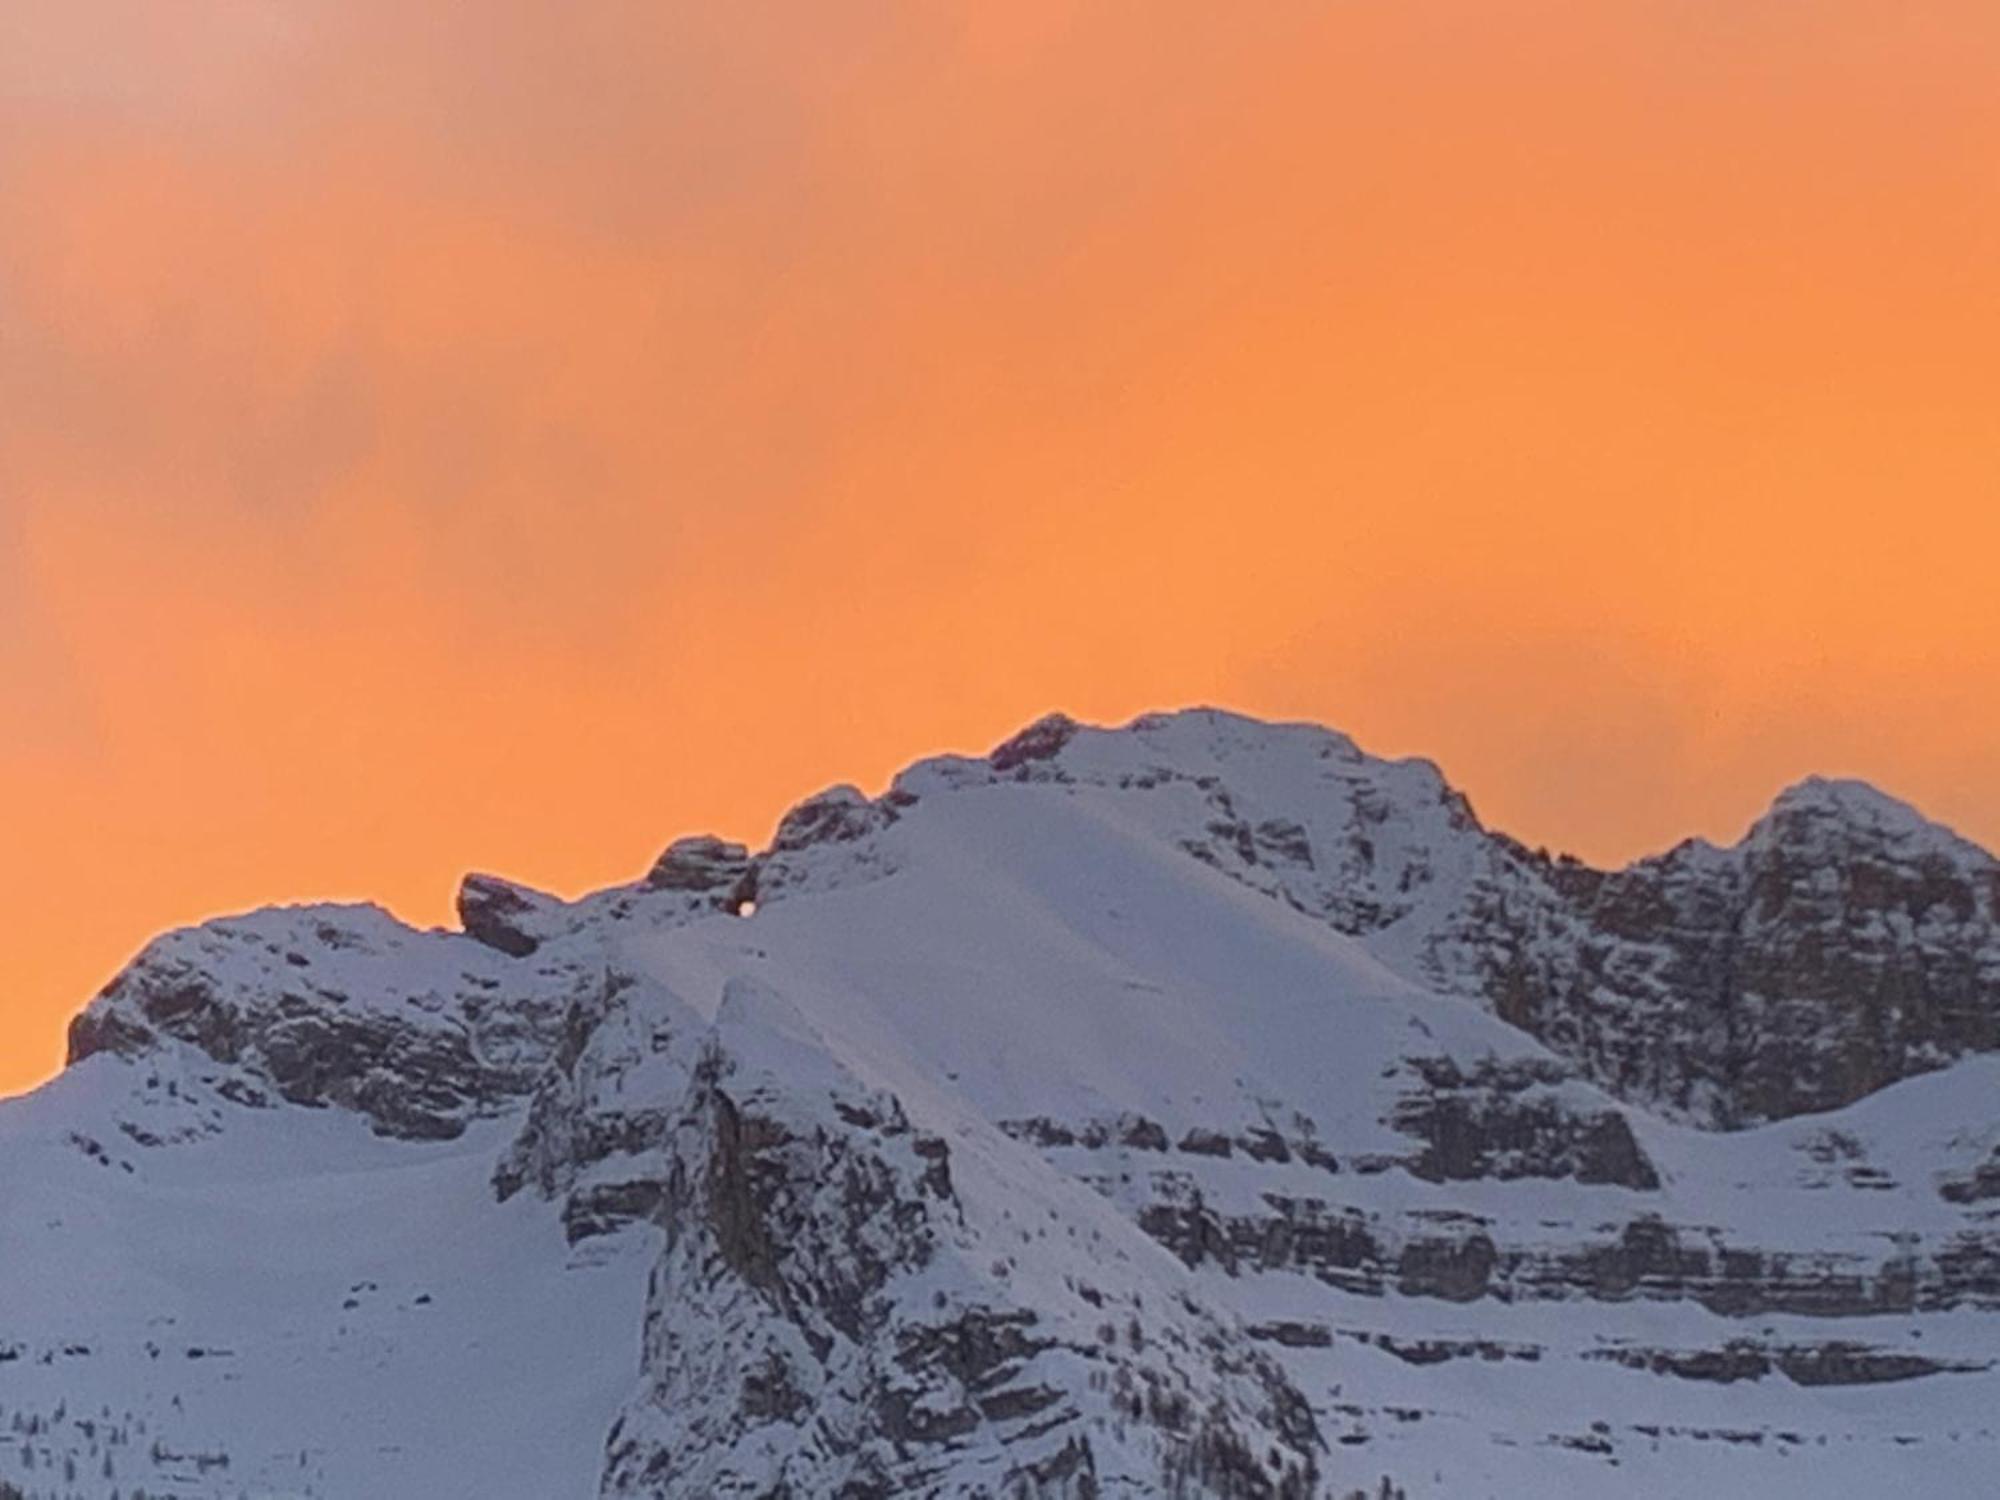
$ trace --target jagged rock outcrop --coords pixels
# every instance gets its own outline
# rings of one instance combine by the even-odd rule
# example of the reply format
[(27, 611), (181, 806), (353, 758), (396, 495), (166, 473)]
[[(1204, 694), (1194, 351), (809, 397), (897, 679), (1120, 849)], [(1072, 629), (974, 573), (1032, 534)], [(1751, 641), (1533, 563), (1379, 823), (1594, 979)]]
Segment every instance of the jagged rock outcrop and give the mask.
[(523, 958), (534, 954), (544, 941), (563, 930), (562, 904), (553, 897), (493, 876), (474, 873), (464, 877), (455, 906), (466, 935), (510, 957)]
[(1278, 1272), (1302, 1274), (1364, 1296), (1398, 1295), (1455, 1301), (1687, 1301), (1729, 1318), (1784, 1314), (1831, 1319), (1964, 1309), (2000, 1310), (2000, 1233), (1969, 1227), (1932, 1240), (1908, 1236), (1871, 1245), (1860, 1235), (1841, 1246), (1807, 1250), (1745, 1241), (1713, 1226), (1672, 1224), (1655, 1214), (1638, 1214), (1620, 1224), (1507, 1221), (1459, 1211), (1415, 1210), (1390, 1214), (1327, 1198), (1269, 1195), (1258, 1213), (1224, 1214), (1172, 1179), (1163, 1179), (1138, 1215), (1140, 1224), (1190, 1266), (1217, 1265), (1233, 1276)]
[(743, 901), (755, 899), (755, 864), (746, 846), (704, 834), (676, 840), (658, 859), (644, 880), (651, 889), (688, 892), (708, 899), (720, 910), (736, 911)]
[(1737, 1338), (1717, 1347), (1692, 1350), (1624, 1345), (1608, 1347), (1589, 1356), (1629, 1368), (1685, 1379), (1723, 1384), (1761, 1380), (1777, 1373), (1804, 1387), (1886, 1384), (1941, 1374), (1978, 1374), (1993, 1368), (1993, 1361), (1952, 1360), (1905, 1349), (1889, 1349), (1840, 1340), (1803, 1344), (1771, 1343)]
[(831, 1059), (807, 1023), (778, 996), (743, 981), (732, 985), (714, 1034), (704, 1041), (671, 1131), (661, 1218), (666, 1244), (647, 1313), (643, 1386), (612, 1429), (605, 1482), (607, 1496), (682, 1494), (761, 1496), (1221, 1496), (1300, 1500), (1317, 1493), (1322, 1444), (1307, 1403), (1272, 1363), (1153, 1264), (1144, 1245), (1120, 1246), (1130, 1229), (1084, 1196), (1080, 1222), (1007, 1221), (1035, 1200), (1006, 1176), (1047, 1171), (990, 1129), (955, 1143), (914, 1123), (896, 1095), (866, 1088)]
[(1536, 1060), (1508, 1065), (1481, 1058), (1469, 1071), (1447, 1057), (1410, 1059), (1423, 1087), (1409, 1091), (1390, 1118), (1396, 1128), (1424, 1140), (1426, 1149), (1408, 1167), (1414, 1175), (1432, 1181), (1511, 1180), (1517, 1178), (1573, 1179), (1581, 1184), (1612, 1184), (1648, 1192), (1659, 1187), (1659, 1177), (1620, 1111), (1577, 1101), (1573, 1074), (1551, 1061)]
[(137, 1058), (162, 1045), (183, 1044), (202, 1060), (218, 1093), (242, 1105), (288, 1103), (346, 1108), (365, 1116), (381, 1134), (417, 1138), (452, 1138), (474, 1118), (509, 1110), (534, 1087), (553, 1048), (564, 1005), (563, 976), (521, 974), (503, 953), (468, 939), (415, 932), (376, 907), (324, 907), (267, 910), (167, 935), (150, 944), (71, 1025), (70, 1064), (104, 1051)]
[(1987, 1160), (1966, 1171), (1945, 1174), (1939, 1184), (1939, 1193), (1948, 1201), (1960, 1204), (1975, 1204), (2000, 1199), (2000, 1148), (1996, 1150)]
[(601, 983), (574, 1000), (564, 1020), (561, 1040), (531, 1102), (524, 1124), (494, 1173), (495, 1189), (502, 1202), (529, 1186), (546, 1198), (562, 1200), (565, 1229), (572, 1243), (611, 1232), (634, 1220), (652, 1220), (659, 1210), (667, 1180), (666, 1148), (674, 1111), (687, 1092), (698, 1041), (707, 1029), (694, 1012), (663, 987), (639, 976), (607, 971)]
[(1890, 1084), (2000, 1043), (2000, 863), (1906, 807), (1859, 784), (1813, 780), (1787, 791), (1739, 844), (1724, 851), (1694, 842), (1617, 872), (1596, 872), (1574, 863), (1532, 862), (1580, 925), (1555, 942), (1541, 940), (1523, 905), (1489, 904), (1485, 911), (1510, 966), (1475, 965), (1500, 1013), (1582, 1061), (1591, 1075), (1630, 1098), (1667, 1105), (1703, 1123), (1729, 1127), (1838, 1108)]

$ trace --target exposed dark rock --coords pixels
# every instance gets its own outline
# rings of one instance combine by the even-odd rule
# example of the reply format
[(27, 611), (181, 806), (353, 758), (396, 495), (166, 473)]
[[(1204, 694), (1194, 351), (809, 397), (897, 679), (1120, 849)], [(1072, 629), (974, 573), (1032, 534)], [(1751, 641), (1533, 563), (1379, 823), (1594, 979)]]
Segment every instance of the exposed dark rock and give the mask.
[(526, 957), (538, 950), (542, 940), (541, 933), (561, 906), (555, 899), (491, 876), (471, 873), (462, 881), (457, 898), (457, 910), (463, 930), (480, 943), (513, 957)]
[(68, 1028), (66, 1066), (73, 1066), (98, 1053), (110, 1053), (127, 1057), (137, 1056), (156, 1041), (156, 1032), (132, 1015), (113, 1009), (85, 1010), (73, 1017)]
[(1246, 1330), (1249, 1336), (1260, 1341), (1275, 1343), (1288, 1348), (1327, 1348), (1333, 1344), (1333, 1332), (1323, 1325), (1283, 1320), (1253, 1325)]
[(567, 1239), (572, 1245), (592, 1237), (610, 1233), (634, 1221), (652, 1219), (657, 1215), (663, 1196), (662, 1184), (648, 1177), (629, 1181), (593, 1183), (573, 1190), (564, 1203), (563, 1220)]
[(1510, 1238), (1491, 1222), (1470, 1215), (1414, 1212), (1392, 1217), (1269, 1193), (1264, 1214), (1219, 1214), (1189, 1187), (1156, 1177), (1151, 1196), (1135, 1209), (1139, 1225), (1190, 1266), (1214, 1265), (1235, 1276), (1257, 1270), (1302, 1272), (1345, 1291), (1373, 1296), (1390, 1292), (1462, 1302), (1490, 1296), (1509, 1301), (1690, 1301), (1729, 1318), (1784, 1314), (1833, 1318), (1971, 1308), (2000, 1309), (2000, 1232), (1965, 1231), (1931, 1247), (1885, 1247), (1880, 1254), (1778, 1252), (1730, 1243), (1715, 1231), (1675, 1226), (1656, 1215), (1641, 1215), (1607, 1232), (1556, 1224), (1547, 1239)]
[(1000, 1122), (1000, 1128), (1013, 1138), (1046, 1150), (1073, 1147), (1078, 1143), (1077, 1132), (1069, 1126), (1044, 1115), (1025, 1119)]
[[(373, 907), (268, 911), (167, 935), (151, 945), (71, 1024), (71, 1063), (105, 1051), (133, 1058), (164, 1045), (184, 1044), (222, 1068), (207, 1080), (222, 1098), (260, 1108), (273, 1094), (295, 1105), (347, 1108), (365, 1116), (380, 1134), (422, 1139), (454, 1138), (475, 1117), (500, 1112), (528, 1093), (554, 1046), (560, 1003), (532, 986), (515, 995), (479, 966), (512, 963), (455, 938), (415, 933)], [(417, 946), (436, 962), (428, 969), (402, 969), (399, 956)], [(361, 983), (396, 987), (358, 997), (348, 991)], [(425, 975), (453, 986), (435, 988)]]
[(1699, 1122), (1727, 1127), (1833, 1109), (1959, 1056), (2000, 1046), (2000, 865), (1878, 793), (1851, 784), (1808, 782), (1784, 795), (1742, 843), (1726, 851), (1695, 843), (1613, 873), (1509, 855), (1457, 923), (1453, 944), (1499, 1012), (1573, 1058), (1615, 1092), (1689, 1111)]
[(1905, 1351), (1887, 1350), (1849, 1343), (1828, 1343), (1779, 1349), (1774, 1357), (1780, 1370), (1798, 1384), (1812, 1386), (1875, 1384), (1901, 1381), (1941, 1373), (1976, 1373), (1993, 1368), (1993, 1361), (1953, 1361)]
[(1237, 1143), (1247, 1156), (1254, 1160), (1281, 1164), (1290, 1160), (1292, 1154), (1283, 1137), (1274, 1130), (1267, 1128), (1258, 1128), (1244, 1131), (1237, 1139)]
[(1968, 1204), (2000, 1199), (2000, 1152), (1996, 1152), (1994, 1156), (1967, 1173), (1945, 1177), (1939, 1184), (1939, 1194), (1949, 1202)]
[(1453, 1302), (1470, 1302), (1488, 1294), (1498, 1255), (1492, 1240), (1480, 1229), (1461, 1234), (1414, 1239), (1405, 1244), (1398, 1265), (1398, 1290), (1404, 1295), (1434, 1297)]
[(1178, 1149), (1191, 1154), (1227, 1158), (1233, 1153), (1234, 1144), (1230, 1136), (1217, 1131), (1197, 1127), (1186, 1133), (1178, 1144)]
[(1992, 1368), (1992, 1361), (1960, 1361), (1842, 1341), (1807, 1344), (1767, 1344), (1740, 1338), (1715, 1348), (1687, 1350), (1622, 1346), (1595, 1351), (1587, 1357), (1683, 1379), (1720, 1383), (1760, 1380), (1776, 1372), (1798, 1384), (1810, 1386), (1846, 1386), (1888, 1383), (1947, 1373), (1978, 1373)]
[(1511, 1344), (1491, 1340), (1408, 1339), (1378, 1333), (1356, 1335), (1358, 1340), (1381, 1349), (1406, 1363), (1419, 1366), (1435, 1365), (1457, 1360), (1475, 1359), (1489, 1363), (1509, 1361), (1538, 1362), (1544, 1353), (1539, 1345)]
[(524, 1125), (496, 1169), (493, 1186), (503, 1200), (530, 1186), (547, 1198), (565, 1197), (564, 1216), (572, 1241), (656, 1217), (665, 1188), (667, 1143), (680, 1097), (686, 1090), (702, 1026), (670, 996), (630, 975), (613, 972), (574, 1000), (564, 1018), (561, 1041), (532, 1098)]
[(823, 844), (855, 841), (866, 837), (896, 817), (895, 810), (884, 803), (872, 802), (850, 785), (827, 790), (795, 806), (782, 818), (771, 845), (773, 854), (795, 853)]
[(1120, 1144), (1132, 1149), (1162, 1152), (1168, 1149), (1168, 1137), (1163, 1127), (1156, 1122), (1140, 1116), (1127, 1116), (1121, 1119), (1118, 1137)]
[(1032, 724), (993, 750), (987, 759), (993, 771), (1004, 774), (1015, 770), (1026, 763), (1053, 759), (1078, 731), (1080, 725), (1063, 714), (1050, 714)]
[(732, 905), (751, 896), (745, 894), (754, 879), (754, 863), (746, 847), (705, 834), (678, 839), (662, 853), (646, 877), (646, 885), (651, 889), (683, 892), (710, 897), (717, 906)]
[(1585, 1357), (1617, 1363), (1627, 1368), (1696, 1381), (1724, 1384), (1764, 1379), (1775, 1367), (1770, 1349), (1750, 1340), (1734, 1340), (1711, 1349), (1683, 1350), (1656, 1348), (1620, 1347), (1593, 1351)]
[(1425, 1141), (1427, 1149), (1409, 1164), (1412, 1174), (1431, 1181), (1532, 1178), (1573, 1178), (1586, 1184), (1613, 1184), (1646, 1191), (1657, 1189), (1659, 1180), (1621, 1112), (1611, 1109), (1579, 1109), (1561, 1088), (1562, 1074), (1541, 1064), (1482, 1061), (1467, 1075), (1442, 1058), (1414, 1060), (1426, 1087), (1405, 1097), (1393, 1116), (1396, 1127)]

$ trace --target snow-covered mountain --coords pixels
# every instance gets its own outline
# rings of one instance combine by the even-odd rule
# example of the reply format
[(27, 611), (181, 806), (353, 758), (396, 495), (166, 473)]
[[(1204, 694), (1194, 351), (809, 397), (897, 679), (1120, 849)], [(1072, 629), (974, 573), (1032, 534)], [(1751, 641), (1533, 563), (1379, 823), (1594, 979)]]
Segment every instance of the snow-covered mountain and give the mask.
[(1105, 731), (1044, 719), (984, 758), (921, 762), (873, 801), (842, 787), (796, 807), (765, 851), (684, 838), (639, 882), (566, 903), (485, 875), (465, 881), (460, 932), (415, 932), (374, 907), (273, 909), (160, 938), (77, 1018), (66, 1073), (0, 1112), (0, 1494), (375, 1497), (1371, 1496), (1987, 1495), (2000, 1460), (2000, 863), (1866, 786), (1808, 781), (1729, 849), (1694, 842), (1615, 872), (1548, 857), (1489, 830), (1429, 763), (1374, 760), (1331, 732), (1194, 710)]

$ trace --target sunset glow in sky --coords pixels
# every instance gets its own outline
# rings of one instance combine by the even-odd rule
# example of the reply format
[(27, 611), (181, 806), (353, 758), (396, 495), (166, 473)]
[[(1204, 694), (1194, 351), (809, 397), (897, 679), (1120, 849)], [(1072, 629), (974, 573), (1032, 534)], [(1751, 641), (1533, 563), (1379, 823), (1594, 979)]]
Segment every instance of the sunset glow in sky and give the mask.
[(1370, 749), (1436, 757), (1492, 824), (1603, 860), (1697, 833), (1732, 839), (1780, 786), (1810, 770), (1865, 775), (1988, 843), (2000, 841), (2000, 18), (1993, 0), (1344, 0), (1340, 3), (1004, 5), (65, 0), (0, 14), (0, 1090), (52, 1071), (66, 1018), (154, 931), (264, 901), (364, 897), (442, 923), (459, 873), (483, 867), (567, 893), (633, 876), (673, 834), (705, 828), (759, 841), (787, 804), (837, 779), (877, 789), (898, 765), (939, 749), (981, 749), (1050, 707), (1101, 720), (1199, 700), (1344, 727)]

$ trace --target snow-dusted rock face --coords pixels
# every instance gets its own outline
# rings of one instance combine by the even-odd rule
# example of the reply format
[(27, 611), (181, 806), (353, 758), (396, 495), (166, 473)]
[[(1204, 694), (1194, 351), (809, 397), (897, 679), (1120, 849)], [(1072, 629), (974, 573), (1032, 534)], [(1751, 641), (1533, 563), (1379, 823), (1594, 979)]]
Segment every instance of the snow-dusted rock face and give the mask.
[(1164, 1257), (1126, 1222), (993, 1132), (975, 1127), (951, 1140), (914, 1122), (896, 1095), (865, 1087), (832, 1060), (825, 1043), (782, 997), (749, 980), (731, 982), (670, 1131), (661, 1214), (666, 1249), (649, 1298), (641, 1388), (611, 1431), (606, 1495), (1047, 1496), (1256, 1495), (1288, 1500), (1316, 1495), (1323, 1444), (1307, 1402), (1277, 1366), (1164, 1272)]
[(546, 1198), (561, 1201), (567, 1237), (575, 1243), (657, 1215), (664, 1192), (667, 1168), (665, 1148), (673, 1116), (687, 1090), (696, 1048), (705, 1027), (696, 1014), (668, 992), (631, 973), (606, 973), (600, 985), (577, 997), (565, 1019), (562, 1038), (534, 1096), (523, 1127), (495, 1171), (495, 1189), (503, 1201), (530, 1186)]
[(460, 890), (461, 932), (416, 932), (372, 907), (273, 909), (154, 942), (75, 1022), (67, 1074), (0, 1109), (0, 1381), (0, 1486), (180, 1495), (615, 1497), (1387, 1496), (1984, 1493), (2000, 1451), (2000, 1087), (1993, 859), (1886, 798), (1850, 783), (1804, 783), (1729, 849), (1694, 842), (1615, 872), (1545, 856), (1486, 829), (1433, 765), (1372, 759), (1339, 734), (1195, 710), (1105, 731), (1044, 719), (984, 757), (923, 761), (876, 799), (842, 786), (800, 803), (762, 851), (704, 836), (676, 840), (641, 879), (568, 902), (483, 874)]
[(338, 1106), (363, 1114), (382, 1134), (421, 1138), (452, 1138), (477, 1117), (505, 1112), (535, 1084), (550, 1054), (563, 1006), (561, 989), (518, 972), (502, 953), (462, 937), (415, 932), (374, 907), (309, 907), (268, 910), (166, 935), (148, 946), (71, 1025), (69, 1062), (74, 1065), (104, 1050), (135, 1058), (163, 1046), (183, 1044), (214, 1066), (209, 1081), (238, 1104)]
[(1528, 903), (1482, 900), (1479, 916), (1492, 935), (1465, 970), (1501, 1013), (1585, 1064), (1592, 1076), (1625, 1096), (1724, 1128), (1838, 1108), (1889, 1084), (2000, 1044), (2000, 863), (1909, 809), (1859, 784), (1809, 781), (1786, 792), (1738, 845), (1723, 850), (1693, 842), (1615, 873), (1535, 860), (1532, 870), (1562, 896), (1564, 923), (1536, 920)]

